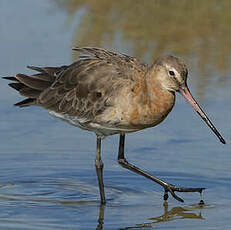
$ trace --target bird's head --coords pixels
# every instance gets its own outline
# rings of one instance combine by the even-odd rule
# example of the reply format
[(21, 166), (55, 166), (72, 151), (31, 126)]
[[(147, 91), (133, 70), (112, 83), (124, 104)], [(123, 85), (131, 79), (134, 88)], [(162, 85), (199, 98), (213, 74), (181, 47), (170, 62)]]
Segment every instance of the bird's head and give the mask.
[(187, 68), (183, 61), (176, 57), (171, 55), (165, 55), (160, 57), (152, 64), (151, 68), (154, 72), (155, 77), (161, 87), (171, 92), (177, 92), (181, 94), (190, 104), (193, 108), (201, 117), (211, 129), (223, 144), (225, 144), (225, 140), (223, 138), (203, 111), (198, 104), (191, 94), (187, 86), (187, 82), (188, 72)]

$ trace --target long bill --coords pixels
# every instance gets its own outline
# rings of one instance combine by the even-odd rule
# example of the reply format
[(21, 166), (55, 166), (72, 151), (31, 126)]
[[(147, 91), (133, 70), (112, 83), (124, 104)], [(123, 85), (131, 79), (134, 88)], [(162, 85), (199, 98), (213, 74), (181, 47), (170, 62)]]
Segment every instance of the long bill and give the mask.
[(181, 86), (180, 85), (179, 92), (190, 104), (194, 109), (201, 117), (211, 129), (223, 144), (226, 144), (225, 140), (223, 138), (212, 123), (207, 116), (200, 107), (191, 94), (186, 84)]

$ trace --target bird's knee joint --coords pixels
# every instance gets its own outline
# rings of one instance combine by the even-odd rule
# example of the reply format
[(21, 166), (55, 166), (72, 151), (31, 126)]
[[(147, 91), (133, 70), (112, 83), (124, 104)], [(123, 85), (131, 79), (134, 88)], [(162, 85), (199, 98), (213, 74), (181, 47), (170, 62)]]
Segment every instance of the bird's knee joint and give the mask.
[(122, 158), (117, 160), (119, 164), (123, 165), (126, 164), (127, 164), (127, 163), (126, 159)]
[(96, 158), (95, 163), (95, 167), (98, 168), (103, 168), (104, 165), (102, 160), (97, 160)]

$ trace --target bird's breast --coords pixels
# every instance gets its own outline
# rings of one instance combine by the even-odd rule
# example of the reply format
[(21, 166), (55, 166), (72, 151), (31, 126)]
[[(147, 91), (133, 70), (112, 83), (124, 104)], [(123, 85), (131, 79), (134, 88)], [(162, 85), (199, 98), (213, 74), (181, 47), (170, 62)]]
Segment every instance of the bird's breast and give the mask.
[(130, 132), (154, 126), (158, 124), (163, 120), (164, 120), (173, 107), (175, 100), (175, 95), (169, 92), (164, 91), (160, 90), (155, 90), (154, 95), (150, 96), (145, 85), (140, 83), (134, 85), (130, 87), (126, 87), (120, 91), (118, 95), (116, 95), (113, 101), (113, 106), (107, 109), (99, 118), (103, 123), (107, 123), (113, 126), (127, 130)]
[(155, 126), (164, 120), (172, 109), (174, 105), (175, 99), (175, 95), (171, 93), (159, 92), (157, 92), (155, 97), (156, 98), (152, 99), (148, 97), (144, 103), (139, 103), (138, 101), (132, 109), (131, 107), (130, 119), (130, 123), (134, 125), (135, 126), (140, 126), (144, 128)]

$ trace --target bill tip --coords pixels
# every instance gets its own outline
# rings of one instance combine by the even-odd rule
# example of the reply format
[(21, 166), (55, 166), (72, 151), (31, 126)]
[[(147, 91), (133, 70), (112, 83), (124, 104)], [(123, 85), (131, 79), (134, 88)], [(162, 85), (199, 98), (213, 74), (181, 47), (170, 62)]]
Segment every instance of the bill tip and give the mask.
[(220, 139), (221, 143), (226, 144), (226, 141), (222, 138)]
[(226, 144), (226, 141), (222, 141), (223, 144)]

